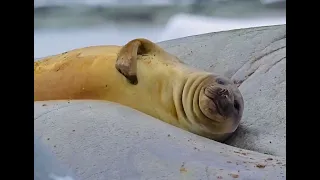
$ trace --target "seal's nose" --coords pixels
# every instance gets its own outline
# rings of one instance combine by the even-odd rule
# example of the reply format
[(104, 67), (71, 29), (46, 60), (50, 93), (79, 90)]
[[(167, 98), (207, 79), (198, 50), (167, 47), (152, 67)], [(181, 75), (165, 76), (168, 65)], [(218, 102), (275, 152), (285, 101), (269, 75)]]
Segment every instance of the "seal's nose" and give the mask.
[(233, 98), (232, 99), (231, 94), (228, 89), (224, 88), (218, 88), (217, 91), (217, 97), (215, 98), (216, 102), (215, 102), (217, 107), (218, 113), (222, 115), (223, 116), (228, 116), (232, 113), (234, 109)]
[(210, 86), (206, 88), (204, 92), (207, 97), (212, 100), (213, 103), (215, 104), (216, 108), (215, 108), (219, 114), (225, 117), (228, 117), (232, 115), (234, 110), (235, 110), (234, 103), (234, 97), (232, 93), (226, 86)]
[(230, 94), (228, 89), (223, 88), (219, 88), (218, 91), (218, 93), (217, 93), (220, 97), (224, 98), (228, 98), (228, 97)]

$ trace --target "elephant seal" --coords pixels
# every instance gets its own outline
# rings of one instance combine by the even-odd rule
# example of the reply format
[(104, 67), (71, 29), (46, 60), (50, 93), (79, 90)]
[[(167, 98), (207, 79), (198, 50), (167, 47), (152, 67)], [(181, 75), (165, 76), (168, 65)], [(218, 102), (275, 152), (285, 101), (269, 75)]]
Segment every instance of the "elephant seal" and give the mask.
[(34, 101), (55, 100), (80, 99), (103, 100), (115, 102), (130, 107), (190, 132), (218, 141), (223, 141), (237, 129), (243, 113), (244, 105), (242, 96), (236, 85), (229, 79), (220, 75), (207, 72), (188, 66), (182, 62), (176, 57), (149, 40), (140, 38), (132, 40), (123, 46), (95, 46), (82, 48), (69, 51), (61, 54), (50, 56), (34, 62)]

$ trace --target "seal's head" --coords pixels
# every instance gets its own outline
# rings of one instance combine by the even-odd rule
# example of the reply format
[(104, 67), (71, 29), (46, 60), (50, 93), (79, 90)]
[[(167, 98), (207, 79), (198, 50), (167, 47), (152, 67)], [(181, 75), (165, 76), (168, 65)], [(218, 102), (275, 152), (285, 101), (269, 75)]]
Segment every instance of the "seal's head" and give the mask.
[(244, 106), (244, 102), (241, 94), (237, 86), (229, 79), (222, 76), (218, 76), (212, 75), (205, 79), (205, 80), (201, 90), (199, 94), (199, 107), (202, 113), (207, 119), (203, 124), (207, 130), (211, 133), (218, 135), (222, 134), (226, 134), (234, 132), (237, 128), (239, 124), (242, 117)]
[[(168, 53), (154, 43), (146, 39), (134, 39), (121, 48), (118, 55), (115, 67), (123, 76), (127, 78), (128, 82), (133, 85), (139, 85), (139, 80), (137, 74), (137, 59), (140, 57), (151, 57), (147, 63), (150, 68), (151, 58), (154, 63), (153, 69), (157, 69), (157, 73), (153, 74), (154, 70), (145, 68), (146, 73), (149, 77), (153, 76), (155, 80), (146, 82), (150, 84), (158, 79), (163, 82), (167, 82), (174, 85), (174, 109), (167, 108), (167, 103), (160, 102), (166, 105), (166, 109), (171, 109), (167, 112), (174, 117), (171, 121), (166, 118), (162, 118), (163, 121), (169, 122), (186, 129), (196, 134), (204, 136), (218, 141), (222, 141), (230, 134), (236, 130), (239, 124), (243, 112), (244, 104), (242, 96), (236, 85), (232, 81), (225, 77), (199, 70), (186, 65), (175, 56)], [(161, 99), (166, 99), (167, 95), (171, 99), (171, 93), (163, 92), (165, 93), (160, 95)], [(176, 83), (172, 83), (173, 76)], [(163, 114), (157, 114), (158, 118)], [(142, 71), (140, 67), (140, 72)]]

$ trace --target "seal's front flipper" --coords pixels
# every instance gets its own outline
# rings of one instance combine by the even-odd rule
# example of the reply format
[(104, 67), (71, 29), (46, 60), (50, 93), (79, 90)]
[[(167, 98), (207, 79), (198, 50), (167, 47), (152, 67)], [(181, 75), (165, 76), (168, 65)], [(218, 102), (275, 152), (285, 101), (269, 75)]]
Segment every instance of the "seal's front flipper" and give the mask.
[(141, 55), (149, 53), (154, 50), (158, 48), (154, 43), (146, 39), (134, 39), (123, 46), (120, 50), (117, 58), (115, 68), (123, 75), (124, 75), (131, 84), (135, 85), (138, 83), (137, 72), (137, 59), (138, 55)]

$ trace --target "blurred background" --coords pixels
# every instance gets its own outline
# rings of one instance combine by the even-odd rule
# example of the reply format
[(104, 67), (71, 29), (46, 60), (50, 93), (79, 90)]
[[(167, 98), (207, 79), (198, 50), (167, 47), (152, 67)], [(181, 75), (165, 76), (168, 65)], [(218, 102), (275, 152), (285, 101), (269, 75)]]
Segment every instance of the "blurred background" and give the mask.
[(271, 25), (286, 24), (286, 0), (34, 0), (34, 50), (35, 58), (39, 58), (50, 55), (81, 47), (96, 45), (124, 45), (127, 41), (140, 37), (149, 39), (156, 42), (178, 38), (193, 35), (242, 28)]

